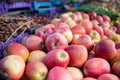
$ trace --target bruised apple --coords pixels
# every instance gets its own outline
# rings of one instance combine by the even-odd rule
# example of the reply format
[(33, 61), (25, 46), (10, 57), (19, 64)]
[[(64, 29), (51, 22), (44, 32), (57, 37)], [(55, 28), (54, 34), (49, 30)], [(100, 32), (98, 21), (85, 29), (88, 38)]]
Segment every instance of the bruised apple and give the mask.
[(11, 78), (13, 80), (19, 80), (22, 76), (24, 72), (25, 67), (25, 63), (24, 59), (17, 55), (9, 55), (5, 57), (0, 60), (0, 69), (4, 74), (8, 74), (6, 75)]
[(74, 80), (70, 74), (66, 69), (66, 68), (58, 66), (56, 66), (52, 68), (49, 72), (46, 80)]
[(26, 61), (29, 55), (29, 52), (27, 48), (23, 45), (19, 43), (15, 42), (10, 44), (9, 43), (7, 50), (7, 55), (17, 55), (21, 57)]

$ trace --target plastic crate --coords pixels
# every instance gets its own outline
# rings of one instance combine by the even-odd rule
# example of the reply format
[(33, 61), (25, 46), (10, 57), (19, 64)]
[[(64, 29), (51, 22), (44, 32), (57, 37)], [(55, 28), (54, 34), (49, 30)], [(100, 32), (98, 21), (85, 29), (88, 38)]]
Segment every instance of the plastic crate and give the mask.
[(35, 10), (38, 10), (39, 14), (48, 13), (50, 13), (50, 10), (53, 6), (52, 2), (40, 2), (34, 1), (33, 4), (33, 6)]
[(8, 12), (10, 8), (11, 9), (24, 8), (26, 8), (26, 7), (30, 9), (28, 10), (33, 10), (32, 3), (30, 2), (17, 2), (13, 4), (7, 4), (6, 2), (5, 6), (6, 12)]
[(6, 13), (4, 11), (4, 4), (0, 3), (0, 14)]
[(62, 0), (51, 0), (51, 2), (52, 2), (54, 6), (62, 6), (63, 4)]
[(25, 37), (27, 35), (28, 35), (27, 31), (26, 33), (24, 33), (19, 36), (8, 41), (2, 44), (0, 44), (0, 59), (4, 57), (4, 50), (10, 43), (15, 42), (21, 43), (21, 42), (24, 36)]

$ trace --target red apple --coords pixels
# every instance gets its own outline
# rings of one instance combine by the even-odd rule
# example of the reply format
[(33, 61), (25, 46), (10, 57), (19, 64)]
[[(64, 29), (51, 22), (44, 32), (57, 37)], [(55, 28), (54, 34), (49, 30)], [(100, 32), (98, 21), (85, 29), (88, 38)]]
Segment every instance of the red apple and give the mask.
[(33, 35), (29, 36), (26, 40), (25, 45), (24, 43), (25, 47), (27, 47), (29, 51), (38, 50), (42, 50), (44, 47), (42, 38), (39, 37), (35, 35)]
[(117, 28), (115, 26), (111, 26), (109, 29), (114, 32), (116, 33), (117, 32)]
[(79, 68), (73, 67), (68, 67), (66, 68), (74, 80), (81, 80), (83, 78), (83, 74), (81, 70)]
[(99, 33), (95, 30), (92, 30), (89, 34), (92, 39), (95, 45), (97, 43), (101, 40), (101, 37)]
[(63, 67), (57, 66), (54, 67), (49, 71), (48, 75), (47, 80), (75, 80), (73, 79), (72, 78), (72, 77), (68, 71)]
[(54, 24), (48, 24), (45, 26), (48, 26), (53, 30), (55, 26)]
[(82, 20), (82, 16), (81, 12), (77, 11), (75, 12), (74, 12), (77, 16), (78, 17), (78, 21), (81, 21)]
[(23, 38), (21, 42), (22, 45), (23, 43), (23, 46), (26, 42), (27, 38), (31, 36), (33, 34), (29, 34), (24, 37)]
[(101, 40), (104, 40), (109, 38), (105, 35), (104, 34), (101, 38)]
[(71, 29), (72, 33), (75, 34), (85, 34), (86, 32), (85, 28), (81, 26), (79, 24), (77, 25)]
[(81, 12), (83, 20), (84, 19), (88, 19), (89, 21), (90, 18), (88, 14), (83, 12)]
[(39, 61), (33, 61), (31, 62), (30, 62), (26, 65), (25, 74), (30, 80), (45, 80), (47, 76), (48, 70), (46, 66), (44, 66), (46, 65)]
[(98, 80), (92, 77), (86, 77), (81, 80)]
[(7, 55), (17, 55), (23, 58), (24, 60), (25, 61), (26, 61), (29, 55), (29, 52), (27, 48), (21, 44), (16, 42), (9, 44), (7, 48)]
[(23, 74), (21, 78), (18, 80), (30, 80), (28, 77), (27, 78), (25, 74)]
[(70, 16), (72, 19), (73, 20), (76, 22), (79, 22), (78, 16), (74, 13), (73, 12)]
[(61, 20), (58, 18), (54, 18), (53, 20), (52, 18), (51, 24), (55, 24), (54, 25), (58, 24)]
[(103, 74), (99, 76), (97, 80), (119, 80), (119, 79), (116, 75), (108, 73), (104, 74)]
[(118, 61), (116, 62), (112, 65), (112, 72), (120, 78), (120, 61)]
[(114, 25), (117, 29), (116, 33), (120, 34), (120, 22), (116, 22)]
[(120, 43), (116, 43), (115, 45), (116, 49), (120, 49)]
[(54, 29), (54, 32), (58, 32), (64, 35), (65, 38), (67, 39), (68, 43), (72, 43), (71, 42), (73, 38), (73, 35), (69, 27), (66, 23), (60, 22), (62, 23), (57, 24)]
[(62, 17), (60, 20), (60, 22), (66, 22), (68, 20), (72, 20), (72, 18), (68, 16), (69, 17)]
[(111, 59), (110, 58), (110, 63), (113, 64), (118, 61), (120, 61), (120, 49), (117, 49), (117, 52), (115, 56)]
[(108, 60), (112, 59), (116, 54), (117, 52), (115, 47), (115, 43), (111, 40), (107, 39), (103, 39), (105, 40), (102, 40), (95, 45), (95, 55), (97, 56), (105, 59)]
[(120, 26), (120, 22), (117, 22), (113, 25), (118, 28)]
[(115, 44), (120, 43), (120, 35), (114, 32), (111, 32), (109, 36), (109, 39), (113, 41), (114, 41)]
[(101, 37), (104, 36), (104, 31), (102, 27), (98, 26), (94, 27), (93, 26), (93, 30), (95, 30), (99, 33)]
[(90, 11), (89, 13), (88, 11), (88, 14), (91, 20), (95, 19), (97, 15), (98, 14), (94, 11)]
[(101, 58), (91, 58), (89, 59), (85, 62), (85, 63), (83, 67), (83, 74), (84, 72), (85, 76), (90, 77), (92, 77), (96, 78), (103, 74), (108, 73), (110, 73), (110, 65), (109, 64), (105, 59)]
[(49, 69), (53, 68), (55, 66), (67, 67), (67, 66), (69, 63), (69, 56), (67, 52), (62, 49), (56, 49), (49, 51), (46, 55), (44, 59), (44, 62)]
[(73, 39), (71, 44), (76, 44), (78, 39), (81, 35), (79, 34), (73, 34)]
[(98, 16), (100, 15), (96, 16), (96, 18), (95, 19), (100, 23), (104, 22), (103, 21), (103, 20), (102, 16)]
[(111, 18), (107, 15), (103, 15), (102, 17), (104, 21), (106, 21), (110, 22), (111, 20)]
[(64, 22), (67, 24), (68, 24), (70, 29), (77, 25), (77, 24), (74, 20), (70, 19), (68, 19)]
[(36, 60), (34, 61), (39, 61), (43, 62), (44, 59), (46, 55), (46, 53), (41, 50), (33, 50), (35, 51), (31, 51), (29, 56), (27, 62), (30, 62)]
[(102, 26), (100, 27), (106, 28), (110, 28), (110, 23), (107, 21), (102, 22), (100, 25)]
[(93, 26), (91, 21), (87, 19), (84, 19), (80, 21), (82, 22), (78, 23), (85, 28), (87, 34), (88, 33), (93, 29)]
[(72, 66), (80, 67), (84, 64), (88, 57), (88, 53), (86, 48), (82, 45), (69, 45), (65, 50), (67, 51), (70, 57), (70, 60), (69, 65)]
[(4, 71), (2, 72), (8, 75), (7, 76), (11, 78), (13, 80), (19, 80), (22, 76), (24, 72), (25, 67), (25, 63), (24, 59), (17, 55), (11, 55), (7, 56), (1, 59), (0, 62), (0, 70)]
[(110, 34), (111, 36), (111, 30), (109, 28), (105, 27), (103, 28), (104, 34), (104, 36), (105, 34), (108, 38)]
[(86, 50), (91, 51), (93, 49), (94, 43), (92, 39), (89, 35), (85, 34), (84, 34), (80, 36), (79, 37), (76, 41), (75, 44), (79, 45), (83, 45), (88, 49)]
[(96, 57), (95, 52), (94, 51), (90, 51), (88, 54), (88, 59)]
[(70, 29), (68, 24), (65, 23), (65, 22), (62, 22), (58, 23), (55, 27), (54, 32), (57, 28), (60, 29), (65, 29), (63, 28), (67, 29)]
[(96, 20), (91, 20), (93, 27), (95, 27), (99, 25), (99, 22)]
[(48, 51), (52, 50), (53, 49), (65, 49), (68, 45), (67, 39), (60, 33), (54, 33), (50, 35), (49, 35), (46, 40), (45, 43), (45, 45)]
[(62, 14), (61, 13), (60, 18), (68, 17), (73, 13), (71, 12), (67, 12)]
[[(40, 37), (44, 40), (46, 40), (47, 37), (52, 33), (53, 33), (53, 31), (49, 24), (44, 26), (43, 26), (39, 28), (35, 31), (35, 35), (39, 36)], [(51, 25), (52, 25), (52, 24), (51, 23)], [(53, 24), (53, 26), (54, 26), (54, 25)]]

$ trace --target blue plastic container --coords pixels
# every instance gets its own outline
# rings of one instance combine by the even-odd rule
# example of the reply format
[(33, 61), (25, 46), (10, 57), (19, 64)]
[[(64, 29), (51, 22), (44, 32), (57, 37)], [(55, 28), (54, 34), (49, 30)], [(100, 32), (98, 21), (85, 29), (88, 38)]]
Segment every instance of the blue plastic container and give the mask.
[(6, 2), (5, 7), (7, 13), (9, 11), (9, 9), (22, 8), (26, 8), (27, 7), (31, 10), (33, 10), (33, 7), (31, 2), (18, 2), (11, 4), (7, 4)]
[(54, 7), (53, 6), (52, 2), (41, 2), (33, 1), (33, 6), (35, 10), (38, 10), (39, 14), (48, 13), (50, 13), (50, 8)]
[(62, 0), (51, 0), (51, 2), (52, 2), (54, 6), (59, 6), (63, 5), (63, 4)]
[(0, 14), (6, 13), (4, 11), (4, 4), (0, 3)]

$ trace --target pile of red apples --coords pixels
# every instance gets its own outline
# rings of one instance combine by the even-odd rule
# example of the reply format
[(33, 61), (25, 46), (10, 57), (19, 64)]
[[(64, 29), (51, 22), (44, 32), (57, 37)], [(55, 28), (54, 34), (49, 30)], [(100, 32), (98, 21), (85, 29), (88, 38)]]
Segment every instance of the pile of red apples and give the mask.
[(56, 18), (51, 21), (52, 22), (36, 29), (35, 34), (30, 34), (24, 37), (20, 43), (15, 42), (8, 45), (4, 52), (5, 57), (0, 60), (0, 72), (13, 80), (120, 80), (120, 35), (116, 33), (117, 30), (118, 29), (110, 25), (111, 20), (109, 16), (105, 15), (99, 16), (101, 15), (97, 15), (94, 11), (87, 13), (77, 11), (75, 12), (69, 12), (61, 14), (59, 18)]

